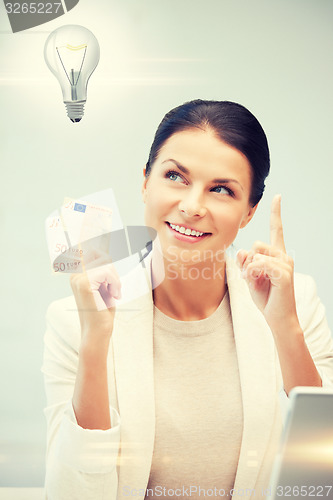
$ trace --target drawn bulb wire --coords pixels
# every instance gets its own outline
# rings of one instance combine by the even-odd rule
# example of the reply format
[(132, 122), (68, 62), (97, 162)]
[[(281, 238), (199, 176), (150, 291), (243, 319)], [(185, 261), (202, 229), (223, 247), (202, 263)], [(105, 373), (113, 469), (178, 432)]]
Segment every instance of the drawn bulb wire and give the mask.
[[(78, 81), (80, 77), (87, 49), (87, 45), (75, 47), (68, 44), (66, 46), (60, 47), (56, 47), (56, 50), (61, 63), (69, 82), (71, 86), (71, 97), (72, 101), (77, 101), (77, 89)], [(60, 53), (61, 49), (73, 51), (85, 50), (82, 59), (82, 63), (81, 63), (79, 71), (75, 71), (72, 67), (69, 75), (67, 71), (64, 63)]]
[(59, 81), (68, 115), (72, 122), (78, 122), (82, 119), (84, 112), (84, 106), (87, 99), (87, 84), (90, 77), (98, 64), (100, 51), (98, 42), (93, 33), (86, 28), (76, 25), (67, 25), (57, 29), (50, 34), (45, 44), (44, 54), (45, 60), (49, 68)]

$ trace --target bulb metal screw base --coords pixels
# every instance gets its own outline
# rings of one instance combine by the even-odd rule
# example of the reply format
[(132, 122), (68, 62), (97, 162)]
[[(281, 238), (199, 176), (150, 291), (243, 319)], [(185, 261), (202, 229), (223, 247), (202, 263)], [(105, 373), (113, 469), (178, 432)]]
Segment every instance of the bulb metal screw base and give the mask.
[(84, 114), (84, 106), (86, 101), (79, 101), (75, 102), (65, 102), (67, 113), (68, 116), (73, 123), (79, 122), (82, 118)]

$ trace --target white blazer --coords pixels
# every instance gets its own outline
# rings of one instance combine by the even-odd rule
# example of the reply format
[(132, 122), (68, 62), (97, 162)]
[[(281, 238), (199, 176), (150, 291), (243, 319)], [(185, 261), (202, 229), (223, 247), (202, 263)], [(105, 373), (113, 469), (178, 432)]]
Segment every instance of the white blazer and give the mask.
[[(154, 443), (155, 417), (153, 355), (153, 302), (148, 273), (140, 265), (122, 280), (122, 295), (135, 297), (131, 302), (124, 300), (117, 309), (108, 359), (109, 386), (112, 428), (108, 431), (83, 429), (77, 425), (71, 403), (77, 367), (80, 342), (80, 326), (74, 298), (70, 297), (52, 303), (48, 310), (43, 368), (48, 402), (45, 410), (48, 426), (47, 469), (45, 484), (45, 497), (49, 500), (88, 500), (134, 498), (140, 500), (144, 498), (150, 472)], [(226, 267), (234, 334), (238, 360), (243, 406), (243, 430), (241, 447), (233, 494), (233, 498), (243, 497), (254, 498), (262, 495), (261, 488), (267, 488), (283, 421), (281, 405), (287, 398), (283, 390), (281, 371), (272, 334), (262, 314), (255, 305), (234, 261), (228, 257)], [(333, 340), (326, 321), (324, 308), (317, 295), (315, 283), (310, 276), (295, 274), (295, 288), (297, 311), (307, 344), (325, 386), (333, 387)]]

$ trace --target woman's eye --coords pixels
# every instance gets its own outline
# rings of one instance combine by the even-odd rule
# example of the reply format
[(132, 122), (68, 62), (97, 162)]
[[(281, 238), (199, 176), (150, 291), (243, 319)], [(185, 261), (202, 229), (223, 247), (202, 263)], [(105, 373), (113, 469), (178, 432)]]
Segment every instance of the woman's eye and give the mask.
[(178, 173), (173, 171), (170, 171), (166, 173), (166, 177), (173, 181), (180, 182), (182, 182), (182, 178), (181, 177)]
[(234, 193), (228, 188), (224, 186), (220, 185), (221, 186), (216, 186), (216, 187), (212, 189), (212, 191), (223, 194), (228, 194), (232, 196), (233, 196)]

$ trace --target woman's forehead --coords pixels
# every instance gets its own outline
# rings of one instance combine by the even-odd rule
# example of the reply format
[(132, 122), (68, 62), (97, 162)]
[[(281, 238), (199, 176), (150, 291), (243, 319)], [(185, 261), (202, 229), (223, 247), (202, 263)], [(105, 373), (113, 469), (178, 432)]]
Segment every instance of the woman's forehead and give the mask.
[(223, 141), (210, 131), (205, 131), (198, 129), (191, 129), (175, 133), (166, 140), (159, 153), (158, 158), (160, 164), (170, 160), (175, 160), (187, 168), (198, 166), (202, 168), (214, 167), (219, 168), (241, 168), (241, 170), (252, 171), (251, 166), (245, 155), (237, 149)]

